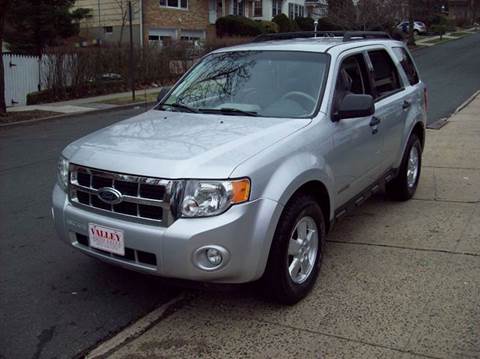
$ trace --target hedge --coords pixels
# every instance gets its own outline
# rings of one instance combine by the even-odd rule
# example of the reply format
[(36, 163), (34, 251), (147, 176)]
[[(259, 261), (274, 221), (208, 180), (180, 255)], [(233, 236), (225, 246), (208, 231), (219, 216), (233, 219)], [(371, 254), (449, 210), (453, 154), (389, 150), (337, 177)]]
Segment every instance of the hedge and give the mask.
[(275, 33), (279, 32), (279, 29), (277, 24), (271, 21), (260, 20), (256, 20), (257, 24), (259, 25), (262, 32), (263, 33)]
[(278, 31), (282, 33), (295, 31), (298, 29), (297, 24), (293, 22), (284, 14), (279, 14), (272, 19), (272, 21), (278, 25)]
[(294, 20), (300, 30), (305, 31), (314, 31), (315, 28), (313, 19), (309, 17), (298, 17)]
[(260, 35), (263, 31), (262, 25), (260, 23), (248, 18), (241, 16), (228, 15), (224, 17), (218, 18), (215, 24), (217, 36), (221, 37), (226, 36), (255, 36)]
[(323, 18), (321, 18), (318, 20), (317, 31), (335, 31), (342, 30), (342, 27), (341, 27), (334, 22), (331, 18), (325, 17)]

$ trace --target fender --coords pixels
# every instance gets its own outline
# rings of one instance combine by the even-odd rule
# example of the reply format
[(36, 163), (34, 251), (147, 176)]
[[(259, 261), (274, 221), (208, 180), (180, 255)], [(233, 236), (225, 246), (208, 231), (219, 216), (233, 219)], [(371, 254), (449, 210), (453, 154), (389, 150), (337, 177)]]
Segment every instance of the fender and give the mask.
[(412, 122), (412, 124), (405, 129), (405, 135), (403, 136), (403, 140), (401, 145), (400, 152), (397, 157), (398, 159), (396, 163), (394, 169), (398, 169), (401, 165), (408, 141), (417, 124), (421, 124), (421, 125), (425, 132), (425, 124), (423, 120), (419, 119), (415, 120), (417, 121)]
[(300, 152), (288, 158), (274, 171), (261, 196), (267, 198), (273, 199), (279, 202), (282, 206), (286, 205), (295, 192), (305, 184), (312, 181), (318, 181), (322, 183), (327, 190), (329, 199), (330, 209), (329, 220), (333, 219), (335, 205), (334, 200), (334, 195), (332, 192), (334, 185), (333, 175), (331, 170), (326, 163), (324, 159), (307, 152)]
[(265, 269), (274, 235), (276, 229), (285, 205), (298, 189), (299, 189), (305, 184), (314, 181), (321, 182), (327, 190), (329, 199), (330, 211), (329, 218), (324, 220), (332, 222), (334, 215), (334, 197), (330, 190), (333, 188), (333, 177), (323, 158), (320, 159), (311, 153), (301, 152), (289, 157), (275, 169), (265, 185), (263, 193), (256, 193), (259, 197), (273, 200), (279, 204), (270, 219), (268, 234), (260, 250), (264, 253), (263, 259), (258, 265), (256, 274), (258, 278), (262, 275)]

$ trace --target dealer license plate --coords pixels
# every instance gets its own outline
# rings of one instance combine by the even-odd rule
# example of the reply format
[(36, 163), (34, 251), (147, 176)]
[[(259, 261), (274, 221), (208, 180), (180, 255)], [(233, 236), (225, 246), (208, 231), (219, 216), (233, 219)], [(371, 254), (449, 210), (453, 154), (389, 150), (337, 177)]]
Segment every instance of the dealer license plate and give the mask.
[(89, 225), (89, 236), (90, 246), (94, 248), (116, 254), (121, 256), (125, 256), (124, 237), (124, 232), (121, 230), (106, 227), (91, 223)]

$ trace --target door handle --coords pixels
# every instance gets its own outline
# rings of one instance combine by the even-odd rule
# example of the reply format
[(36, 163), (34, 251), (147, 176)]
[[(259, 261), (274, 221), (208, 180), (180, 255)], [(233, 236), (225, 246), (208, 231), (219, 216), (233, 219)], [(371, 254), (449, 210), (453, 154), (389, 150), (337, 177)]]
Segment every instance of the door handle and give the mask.
[(378, 126), (381, 122), (381, 119), (377, 117), (373, 116), (369, 125), (372, 127)]
[(411, 107), (411, 102), (407, 101), (404, 101), (402, 107), (402, 109), (406, 110), (407, 109)]

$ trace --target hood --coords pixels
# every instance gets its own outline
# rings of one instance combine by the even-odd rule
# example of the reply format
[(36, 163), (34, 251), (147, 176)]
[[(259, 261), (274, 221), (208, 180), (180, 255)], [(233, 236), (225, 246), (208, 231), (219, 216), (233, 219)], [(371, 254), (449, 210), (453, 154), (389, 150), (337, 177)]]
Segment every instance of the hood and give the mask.
[(130, 174), (166, 178), (228, 178), (236, 166), (245, 160), (309, 124), (311, 119), (289, 119), (216, 115), (152, 110), (132, 118), (115, 124), (93, 133), (69, 145), (63, 152), (64, 156), (73, 163), (94, 168)]

